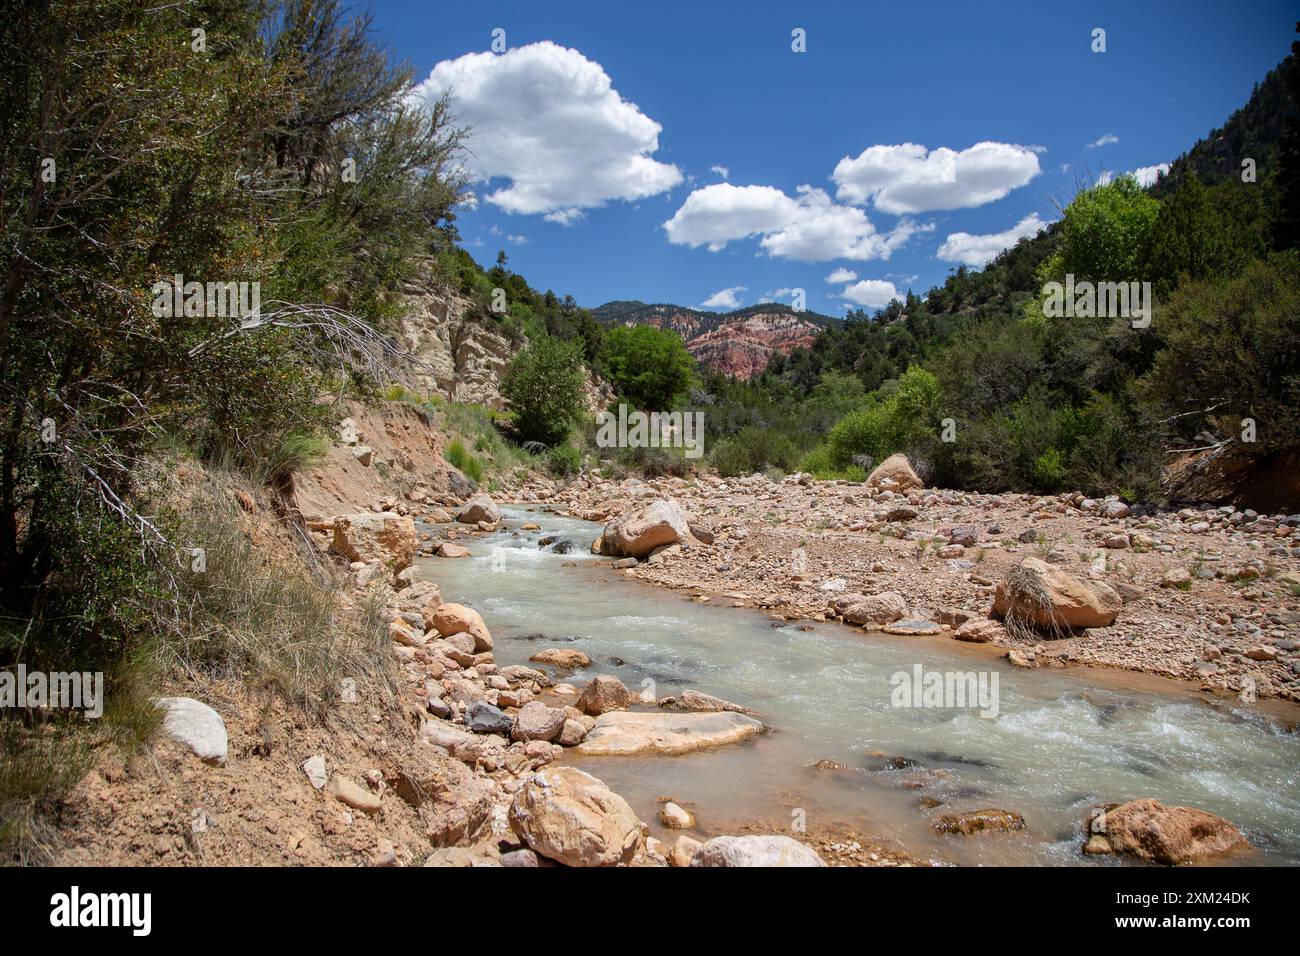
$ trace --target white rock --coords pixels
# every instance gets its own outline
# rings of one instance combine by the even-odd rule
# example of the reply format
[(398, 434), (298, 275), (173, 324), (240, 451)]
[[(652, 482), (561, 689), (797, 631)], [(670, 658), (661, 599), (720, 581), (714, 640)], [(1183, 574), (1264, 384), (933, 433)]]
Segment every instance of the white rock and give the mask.
[(827, 866), (813, 849), (789, 837), (778, 835), (752, 835), (735, 837), (731, 836), (717, 837), (708, 841), (696, 851), (691, 861), (691, 867), (822, 867)]
[(178, 697), (158, 698), (154, 703), (165, 712), (163, 728), (168, 735), (189, 747), (202, 761), (219, 766), (225, 766), (228, 754), (228, 738), (223, 719), (214, 709), (192, 698)]
[(309, 758), (300, 766), (307, 777), (313, 788), (318, 790), (325, 786), (328, 778), (326, 768), (325, 758), (319, 754)]

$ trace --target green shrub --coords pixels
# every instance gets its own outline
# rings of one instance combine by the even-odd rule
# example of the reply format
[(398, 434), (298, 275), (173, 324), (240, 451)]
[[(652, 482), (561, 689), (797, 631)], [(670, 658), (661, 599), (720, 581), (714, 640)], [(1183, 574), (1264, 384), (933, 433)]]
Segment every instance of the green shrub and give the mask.
[(449, 443), (444, 452), (444, 459), (477, 484), (483, 481), (484, 469), (482, 463), (466, 449), (461, 439), (455, 439)]
[(799, 465), (799, 470), (807, 473), (820, 480), (831, 480), (836, 479), (854, 482), (864, 482), (868, 476), (867, 470), (860, 465), (850, 464), (843, 467), (835, 467), (832, 463), (828, 448), (823, 444), (805, 454)]
[(715, 443), (709, 454), (709, 461), (721, 476), (730, 477), (749, 475), (761, 469), (754, 468), (752, 457), (742, 443), (735, 438), (726, 438)]
[(621, 470), (626, 474), (632, 474), (646, 479), (665, 476), (686, 477), (692, 473), (694, 467), (692, 460), (685, 458), (684, 449), (668, 447), (637, 447), (621, 449), (616, 460)]
[(1191, 444), (1198, 433), (1208, 428), (1219, 438), (1240, 439), (1245, 417), (1259, 423), (1254, 443), (1241, 443), (1241, 449), (1260, 456), (1300, 445), (1300, 315), (1300, 255), (1293, 251), (1251, 264), (1238, 279), (1191, 281), (1176, 290), (1159, 316), (1158, 326), (1165, 343), (1147, 380), (1147, 393), (1180, 414), (1173, 424), (1181, 441)]
[(554, 447), (547, 453), (547, 467), (549, 472), (556, 477), (568, 477), (576, 474), (581, 470), (582, 462), (582, 453), (576, 448), (567, 444)]
[(884, 405), (876, 404), (851, 412), (835, 424), (828, 436), (825, 448), (830, 468), (836, 470), (848, 467), (855, 455), (869, 455), (878, 460), (887, 456), (889, 427), (888, 420), (888, 410)]
[(735, 435), (716, 442), (709, 454), (709, 461), (722, 476), (732, 477), (774, 470), (785, 475), (794, 468), (798, 460), (798, 451), (793, 442), (788, 436), (772, 429), (748, 425)]
[(1065, 473), (1065, 461), (1060, 451), (1055, 448), (1050, 448), (1034, 459), (1033, 468), (1033, 477), (1036, 489), (1045, 492), (1055, 491), (1060, 489)]

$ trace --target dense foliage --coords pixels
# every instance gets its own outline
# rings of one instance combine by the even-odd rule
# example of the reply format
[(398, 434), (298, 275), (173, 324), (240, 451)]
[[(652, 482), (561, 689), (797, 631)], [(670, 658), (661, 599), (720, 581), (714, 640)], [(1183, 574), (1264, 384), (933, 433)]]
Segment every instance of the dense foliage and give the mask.
[[(412, 249), (434, 250), (462, 186), (452, 162), (461, 141), (444, 102), (420, 106), (406, 97), (411, 76), (370, 41), (368, 19), (346, 16), (336, 0), (161, 5), (63, 0), (15, 7), (3, 24), (4, 136), (0, 143), (0, 193), (4, 222), (0, 258), (0, 381), (6, 412), (0, 436), (0, 568), (7, 616), (57, 619), (60, 632), (79, 639), (86, 667), (122, 645), (123, 628), (63, 599), (68, 542), (92, 536), (118, 541), (124, 551), (102, 588), (119, 588), (125, 609), (135, 593), (127, 570), (165, 567), (176, 544), (151, 512), (139, 465), (161, 440), (252, 466), (278, 459), (319, 425), (321, 393), (382, 370), (394, 351), (380, 333), (393, 316), (394, 290), (412, 267)], [(174, 275), (189, 283), (255, 283), (261, 307), (236, 314), (204, 292), (175, 311), (169, 288)]]

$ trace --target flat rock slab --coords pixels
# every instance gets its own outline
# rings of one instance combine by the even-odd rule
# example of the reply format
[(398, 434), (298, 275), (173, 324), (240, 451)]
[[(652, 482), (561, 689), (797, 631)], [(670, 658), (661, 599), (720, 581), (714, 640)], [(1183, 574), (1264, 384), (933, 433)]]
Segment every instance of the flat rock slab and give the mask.
[(679, 755), (711, 747), (735, 743), (764, 732), (764, 725), (754, 718), (735, 712), (701, 713), (652, 713), (618, 711), (603, 713), (575, 752), (586, 755), (643, 755), (648, 754)]
[(885, 633), (895, 635), (933, 635), (941, 633), (943, 627), (932, 621), (916, 619), (905, 619), (886, 624), (880, 628)]

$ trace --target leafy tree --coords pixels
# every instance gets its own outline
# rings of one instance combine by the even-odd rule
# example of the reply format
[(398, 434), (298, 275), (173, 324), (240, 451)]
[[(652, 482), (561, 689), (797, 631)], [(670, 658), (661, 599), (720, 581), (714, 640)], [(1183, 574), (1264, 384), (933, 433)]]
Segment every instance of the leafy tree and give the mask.
[(1244, 184), (1236, 180), (1227, 180), (1212, 188), (1204, 187), (1195, 172), (1189, 170), (1177, 187), (1163, 202), (1153, 230), (1150, 260), (1150, 273), (1157, 299), (1163, 299), (1183, 277), (1199, 279), (1208, 277), (1236, 275), (1252, 258), (1262, 257), (1267, 252), (1266, 239), (1261, 224), (1268, 220), (1257, 199), (1261, 191), (1252, 184)]
[(1170, 289), (1181, 275), (1199, 279), (1216, 270), (1222, 257), (1221, 245), (1223, 240), (1222, 225), (1210, 201), (1208, 191), (1192, 171), (1161, 206), (1152, 233), (1152, 247), (1150, 257), (1153, 273), (1160, 278), (1160, 293)]
[(1164, 345), (1146, 382), (1151, 394), (1177, 417), (1171, 423), (1185, 442), (1207, 429), (1218, 439), (1239, 439), (1245, 417), (1256, 420), (1256, 441), (1244, 448), (1259, 453), (1300, 446), (1300, 255), (1291, 250), (1251, 264), (1235, 279), (1193, 281), (1179, 288), (1169, 300), (1160, 320)]
[(619, 394), (625, 397), (637, 407), (646, 410), (668, 410), (685, 393), (690, 384), (693, 368), (693, 359), (677, 333), (647, 325), (613, 328), (605, 334), (599, 355), (599, 364)]
[(562, 444), (580, 420), (585, 408), (584, 390), (585, 378), (581, 353), (574, 345), (545, 335), (533, 341), (513, 359), (502, 380), (501, 391), (515, 415), (515, 427), (521, 439), (551, 445)]
[(1043, 274), (1045, 279), (1058, 279), (1072, 273), (1076, 280), (1122, 282), (1142, 280), (1144, 268), (1148, 262), (1152, 233), (1161, 206), (1132, 177), (1125, 175), (1105, 184), (1091, 187), (1080, 192), (1063, 212), (1060, 247), (1056, 255), (1045, 263)]
[[(346, 379), (373, 379), (391, 371), (395, 349), (378, 333), (418, 255), (437, 241), (461, 186), (452, 158), (460, 145), (445, 105), (408, 102), (409, 70), (395, 66), (369, 36), (369, 20), (344, 16), (337, 0), (290, 0), (268, 4), (204, 4), (205, 50), (191, 48), (194, 9), (186, 4), (151, 7), (127, 0), (65, 0), (21, 6), (0, 25), (5, 126), (0, 145), (0, 478), (0, 602), (6, 615), (34, 621), (34, 642), (47, 630), (75, 639), (87, 667), (97, 653), (121, 647), (125, 632), (73, 610), (97, 589), (124, 608), (141, 605), (149, 575), (171, 576), (177, 559), (175, 536), (149, 503), (139, 468), (165, 434), (206, 456), (228, 453), (250, 470), (283, 460), (286, 441), (312, 433), (324, 412), (317, 399)], [(207, 306), (178, 313), (161, 307), (155, 285), (179, 273), (187, 283), (257, 283), (261, 313), (237, 315)], [(91, 534), (136, 547), (94, 575), (53, 576), (55, 565), (72, 566), (64, 547)], [(355, 179), (343, 175), (344, 159), (355, 161)]]

